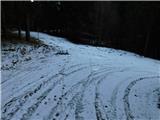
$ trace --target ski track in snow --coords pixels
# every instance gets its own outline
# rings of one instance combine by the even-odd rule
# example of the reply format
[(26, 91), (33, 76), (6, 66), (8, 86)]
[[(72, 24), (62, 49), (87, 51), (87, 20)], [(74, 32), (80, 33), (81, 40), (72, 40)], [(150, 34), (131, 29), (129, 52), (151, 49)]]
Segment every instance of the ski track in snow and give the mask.
[[(122, 119), (131, 120), (138, 119), (136, 113), (132, 107), (130, 102), (130, 98), (136, 98), (131, 94), (134, 90), (132, 89), (141, 81), (154, 81), (160, 84), (159, 67), (159, 61), (153, 61), (125, 52), (121, 51), (117, 51), (113, 49), (88, 47), (86, 46), (73, 44), (59, 38), (54, 37), (41, 33), (39, 38), (47, 44), (54, 46), (59, 46), (60, 49), (68, 50), (69, 55), (58, 55), (60, 56), (53, 55), (41, 60), (39, 59), (24, 64), (25, 70), (16, 70), (11, 74), (12, 70), (8, 75), (4, 77), (5, 79), (1, 81), (2, 91), (2, 98), (5, 94), (5, 100), (2, 106), (2, 120), (117, 120)], [(147, 94), (145, 105), (151, 104), (146, 100), (153, 94), (157, 94), (157, 99), (160, 98), (160, 86), (149, 86), (154, 90)], [(25, 81), (25, 79), (35, 75), (36, 74), (39, 76), (30, 81)], [(14, 85), (18, 85), (17, 89), (13, 91), (9, 91)], [(150, 115), (146, 116), (138, 116), (147, 119), (152, 119)], [(46, 75), (38, 75), (42, 72), (46, 72)], [(157, 108), (156, 114), (160, 114), (158, 107)], [(51, 62), (48, 66), (44, 62)], [(37, 35), (33, 31), (32, 36)], [(122, 75), (118, 79), (117, 75)], [(106, 86), (106, 90), (101, 89)], [(56, 64), (51, 60), (55, 60)], [(43, 108), (48, 105), (48, 108)], [(158, 105), (159, 103), (152, 103)], [(146, 67), (147, 64), (150, 67)], [(155, 69), (156, 66), (159, 69)], [(47, 68), (50, 70), (47, 72)], [(143, 86), (139, 88), (143, 89)], [(139, 90), (138, 86), (136, 90)]]

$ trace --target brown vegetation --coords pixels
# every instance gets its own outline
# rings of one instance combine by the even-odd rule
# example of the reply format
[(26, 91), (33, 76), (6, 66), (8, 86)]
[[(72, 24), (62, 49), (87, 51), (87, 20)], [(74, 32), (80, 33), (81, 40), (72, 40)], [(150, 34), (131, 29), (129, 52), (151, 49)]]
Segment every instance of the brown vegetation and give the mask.
[(18, 43), (26, 44), (33, 45), (42, 45), (43, 43), (43, 42), (35, 38), (31, 37), (29, 41), (26, 40), (25, 36), (23, 36), (19, 37), (18, 34), (14, 33), (8, 32), (6, 36), (5, 37), (2, 33), (1, 38), (2, 46), (3, 44), (4, 43), (9, 42), (17, 44)]

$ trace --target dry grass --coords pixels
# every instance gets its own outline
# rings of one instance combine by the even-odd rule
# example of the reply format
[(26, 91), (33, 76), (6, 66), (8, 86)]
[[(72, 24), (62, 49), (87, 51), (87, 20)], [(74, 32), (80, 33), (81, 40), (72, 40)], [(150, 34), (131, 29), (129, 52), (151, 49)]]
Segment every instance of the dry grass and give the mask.
[(26, 40), (25, 36), (21, 36), (21, 39), (17, 34), (13, 33), (7, 33), (7, 35), (5, 38), (4, 35), (1, 35), (1, 41), (2, 45), (4, 43), (10, 42), (16, 44), (20, 43), (23, 44), (36, 45), (40, 45), (45, 44), (43, 42), (35, 38), (31, 37), (29, 41), (26, 41)]

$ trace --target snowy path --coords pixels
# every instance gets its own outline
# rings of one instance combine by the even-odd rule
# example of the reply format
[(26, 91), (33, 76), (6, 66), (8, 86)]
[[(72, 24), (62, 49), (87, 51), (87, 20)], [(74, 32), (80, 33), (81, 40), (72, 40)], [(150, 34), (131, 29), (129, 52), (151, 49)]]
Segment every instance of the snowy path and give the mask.
[[(155, 60), (141, 57), (132, 53), (106, 48), (98, 48), (89, 46), (77, 45), (68, 42), (64, 39), (50, 36), (45, 34), (40, 34), (40, 39), (49, 45), (56, 46), (64, 51), (68, 51), (69, 55), (58, 55), (52, 54), (42, 59), (36, 58), (30, 61), (22, 63), (13, 70), (2, 70), (2, 79), (1, 83), (2, 89), (2, 120), (120, 120), (124, 119), (129, 120), (145, 120), (149, 119), (156, 120), (160, 119), (160, 62)], [(37, 33), (32, 32), (32, 36), (37, 36)]]

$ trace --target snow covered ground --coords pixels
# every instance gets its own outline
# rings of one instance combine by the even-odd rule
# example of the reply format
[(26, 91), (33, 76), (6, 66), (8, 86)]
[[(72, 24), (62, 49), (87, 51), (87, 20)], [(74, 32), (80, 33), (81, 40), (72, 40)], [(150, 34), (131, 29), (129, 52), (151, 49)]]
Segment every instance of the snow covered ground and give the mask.
[(2, 120), (160, 120), (160, 61), (147, 58), (131, 53), (119, 50), (109, 48), (93, 47), (85, 45), (77, 45), (69, 42), (63, 38), (55, 37), (41, 33), (32, 32), (30, 36), (39, 37), (39, 39), (45, 43), (45, 45), (35, 46), (20, 44), (16, 45), (14, 44), (2, 45), (2, 64), (1, 71), (2, 77), (1, 82), (2, 116)]

